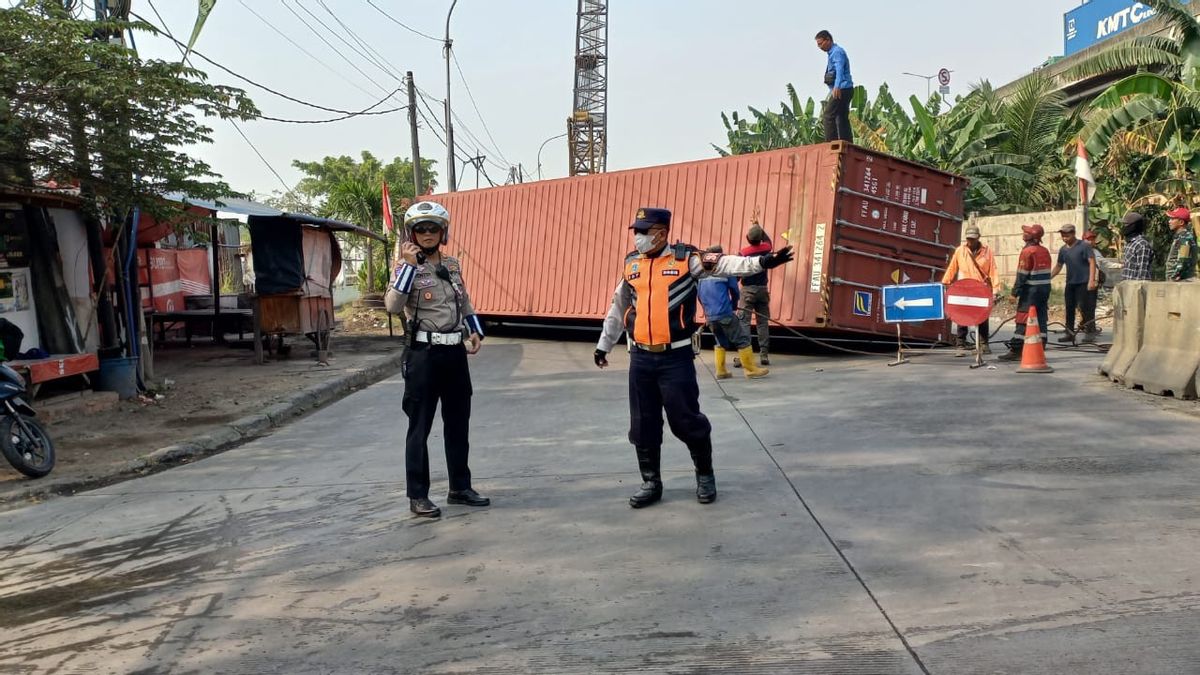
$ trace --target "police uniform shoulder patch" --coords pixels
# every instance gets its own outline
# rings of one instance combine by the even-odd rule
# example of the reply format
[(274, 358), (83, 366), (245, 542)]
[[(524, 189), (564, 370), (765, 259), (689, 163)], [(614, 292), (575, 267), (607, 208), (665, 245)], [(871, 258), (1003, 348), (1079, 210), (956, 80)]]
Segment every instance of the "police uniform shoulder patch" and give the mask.
[(718, 262), (723, 256), (725, 254), (713, 252), (705, 252), (700, 254), (701, 264), (707, 270), (715, 269)]

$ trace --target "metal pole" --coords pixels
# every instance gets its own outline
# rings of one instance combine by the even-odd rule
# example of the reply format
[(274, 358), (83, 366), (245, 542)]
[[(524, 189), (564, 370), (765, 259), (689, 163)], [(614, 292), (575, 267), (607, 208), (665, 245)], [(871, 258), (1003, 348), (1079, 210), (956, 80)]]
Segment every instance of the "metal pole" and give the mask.
[(446, 63), (446, 85), (445, 118), (447, 137), (447, 147), (448, 159), (447, 164), (449, 172), (449, 191), (456, 191), (456, 178), (455, 155), (451, 101), (451, 56), (452, 42), (450, 38), (450, 22), (452, 13), (458, 1), (453, 0), (447, 15), (444, 45), (444, 56)]
[(569, 132), (566, 132), (547, 139), (540, 145), (537, 157), (537, 165), (538, 179), (542, 180), (542, 165), (540, 157), (545, 146), (551, 141), (567, 136)]
[(417, 107), (413, 72), (409, 71), (406, 74), (408, 96), (410, 131), (411, 136), (414, 189), (414, 199), (423, 194), (422, 168), (419, 147), (419, 141), (417, 121)]

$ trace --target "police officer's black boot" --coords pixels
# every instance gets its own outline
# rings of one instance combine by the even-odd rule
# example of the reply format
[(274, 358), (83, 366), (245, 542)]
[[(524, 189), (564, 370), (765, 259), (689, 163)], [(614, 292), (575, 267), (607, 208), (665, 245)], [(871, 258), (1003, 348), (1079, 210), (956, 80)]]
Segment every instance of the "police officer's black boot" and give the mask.
[(712, 464), (712, 448), (711, 437), (707, 437), (702, 440), (689, 443), (688, 447), (696, 469), (697, 485), (696, 495), (699, 502), (706, 504), (714, 502), (717, 496), (715, 477)]
[(629, 498), (630, 507), (637, 509), (651, 505), (661, 500), (663, 488), (660, 471), (661, 447), (649, 448), (636, 447), (636, 451), (640, 472), (644, 482), (638, 492)]

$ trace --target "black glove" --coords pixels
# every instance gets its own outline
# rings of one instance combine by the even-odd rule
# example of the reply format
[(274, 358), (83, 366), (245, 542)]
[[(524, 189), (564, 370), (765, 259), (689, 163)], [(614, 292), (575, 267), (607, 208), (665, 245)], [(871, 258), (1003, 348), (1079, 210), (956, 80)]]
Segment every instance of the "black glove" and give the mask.
[(764, 270), (769, 270), (784, 264), (793, 260), (794, 256), (791, 245), (789, 245), (772, 254), (764, 256), (762, 260), (762, 266)]
[(606, 358), (607, 352), (599, 349), (596, 349), (594, 353), (594, 361), (597, 367), (604, 368), (608, 366), (608, 363)]

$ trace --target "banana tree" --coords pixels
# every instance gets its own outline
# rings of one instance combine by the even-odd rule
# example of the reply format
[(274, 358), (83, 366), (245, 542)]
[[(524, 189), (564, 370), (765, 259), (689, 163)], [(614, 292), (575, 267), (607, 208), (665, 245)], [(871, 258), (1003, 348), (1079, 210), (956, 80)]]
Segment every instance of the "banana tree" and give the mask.
[[(1146, 171), (1139, 182), (1140, 197), (1159, 202), (1168, 202), (1180, 197), (1191, 200), (1200, 192), (1200, 183), (1193, 178), (1200, 169), (1200, 22), (1173, 0), (1147, 0), (1146, 4), (1155, 8), (1171, 28), (1173, 38), (1150, 37), (1138, 38), (1109, 49), (1072, 70), (1068, 75), (1074, 77), (1131, 68), (1141, 69), (1112, 85), (1092, 102), (1082, 134), (1090, 153), (1096, 157), (1128, 143), (1158, 161), (1146, 163)], [(1164, 169), (1165, 175), (1155, 179), (1154, 174)]]

